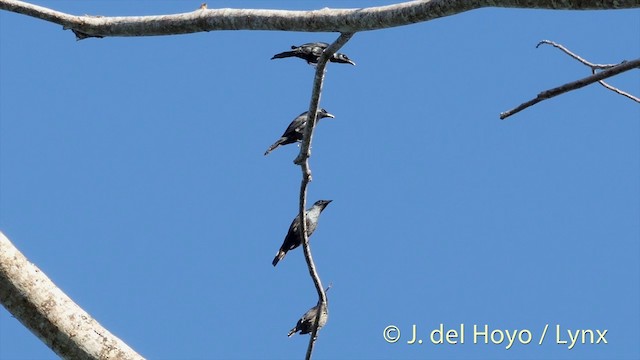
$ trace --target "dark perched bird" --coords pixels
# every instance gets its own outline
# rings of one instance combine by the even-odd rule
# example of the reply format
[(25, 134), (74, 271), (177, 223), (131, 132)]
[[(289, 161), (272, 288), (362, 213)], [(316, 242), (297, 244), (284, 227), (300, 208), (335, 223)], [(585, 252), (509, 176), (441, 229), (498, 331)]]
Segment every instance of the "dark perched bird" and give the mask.
[[(303, 134), (307, 123), (307, 117), (308, 111), (301, 114), (294, 119), (289, 125), (285, 131), (280, 138), (274, 144), (270, 146), (264, 154), (265, 156), (278, 147), (282, 145), (290, 144), (296, 142), (301, 142), (303, 138)], [(323, 118), (327, 117), (334, 118), (335, 116), (329, 113), (324, 109), (319, 109), (317, 113), (317, 121)]]
[[(283, 259), (288, 251), (296, 248), (301, 245), (300, 234), (300, 220), (298, 215), (292, 222), (282, 245), (273, 260), (271, 265), (276, 266), (279, 261)], [(332, 200), (319, 200), (314, 203), (314, 205), (306, 211), (306, 225), (307, 235), (309, 238), (316, 229), (320, 214)]]
[[(317, 64), (319, 58), (323, 52), (329, 45), (329, 44), (322, 42), (316, 42), (314, 43), (307, 43), (300, 46), (291, 46), (291, 50), (274, 55), (271, 59), (275, 59), (291, 57), (297, 57), (306, 60), (308, 64), (315, 65)], [(347, 63), (355, 66), (355, 62), (348, 58), (347, 55), (340, 53), (335, 53), (329, 60), (330, 62), (343, 63)]]
[[(290, 337), (297, 332), (300, 331), (300, 335), (307, 334), (312, 332), (312, 328), (316, 318), (319, 304), (317, 305), (307, 311), (298, 321), (295, 327), (290, 330), (287, 337)], [(325, 306), (320, 316), (318, 326), (318, 330), (323, 327), (326, 323), (328, 319), (328, 306)]]

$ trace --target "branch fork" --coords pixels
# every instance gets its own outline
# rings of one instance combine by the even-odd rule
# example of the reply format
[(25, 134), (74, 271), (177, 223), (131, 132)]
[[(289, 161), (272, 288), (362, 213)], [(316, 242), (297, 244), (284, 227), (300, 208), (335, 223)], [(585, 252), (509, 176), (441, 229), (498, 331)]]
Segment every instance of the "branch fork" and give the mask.
[(618, 64), (594, 64), (573, 53), (563, 46), (552, 41), (544, 40), (536, 44), (536, 48), (543, 44), (547, 44), (556, 47), (583, 64), (591, 68), (592, 75), (560, 86), (549, 90), (546, 90), (538, 94), (536, 98), (530, 100), (510, 110), (504, 112), (500, 114), (500, 119), (502, 120), (542, 101), (560, 95), (564, 93), (584, 87), (598, 81), (604, 87), (639, 103), (640, 99), (630, 94), (616, 88), (606, 83), (602, 80), (630, 70), (640, 68), (640, 58), (630, 61), (623, 61)]

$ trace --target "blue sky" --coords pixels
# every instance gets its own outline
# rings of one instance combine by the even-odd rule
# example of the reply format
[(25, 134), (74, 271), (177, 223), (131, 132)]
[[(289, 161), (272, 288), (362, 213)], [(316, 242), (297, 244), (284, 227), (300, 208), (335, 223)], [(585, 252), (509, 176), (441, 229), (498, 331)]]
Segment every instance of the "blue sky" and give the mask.
[[(320, 105), (337, 117), (321, 121), (314, 136), (309, 202), (332, 198), (311, 241), (322, 282), (329, 284), (330, 320), (320, 334), (314, 357), (366, 359), (635, 359), (640, 358), (640, 108), (638, 104), (595, 85), (541, 103), (502, 122), (497, 116), (541, 91), (586, 76), (590, 70), (551, 47), (534, 48), (543, 38), (559, 42), (592, 62), (611, 63), (639, 57), (640, 11), (543, 11), (508, 9), (483, 9), (425, 23), (357, 34), (342, 50), (358, 63), (354, 66), (330, 64)], [(269, 60), (272, 55), (307, 41), (333, 41), (337, 34), (251, 31), (204, 33), (165, 37), (88, 39), (79, 42), (59, 25), (0, 11), (0, 229), (61, 288), (100, 323), (146, 357), (157, 359), (294, 359), (304, 357), (308, 336), (285, 337), (298, 318), (317, 301), (300, 249), (293, 251), (274, 269), (270, 264), (297, 210), (300, 170), (292, 162), (298, 151), (296, 144), (280, 148), (267, 157), (262, 155), (295, 116), (308, 108), (314, 69), (298, 59)], [(106, 2), (38, 1), (42, 5), (75, 14), (120, 15), (164, 14), (191, 11), (200, 4), (177, 1)], [(0, 308), (0, 359), (52, 359), (56, 356), (5, 310)], [(355, 7), (392, 3), (385, 1), (217, 1), (209, 7), (294, 8)], [(473, 325), (495, 330), (528, 330), (533, 338), (530, 344), (473, 344)], [(556, 344), (555, 325), (561, 326), (561, 340), (568, 340), (567, 330), (607, 330), (607, 344)], [(427, 334), (442, 323), (447, 330), (465, 325), (465, 344), (432, 345)], [(610, 79), (613, 85), (640, 95), (638, 71)], [(400, 327), (401, 339), (393, 345), (383, 340), (383, 329), (391, 324)], [(407, 345), (414, 323), (424, 344)], [(537, 343), (546, 324), (551, 328), (542, 346)]]

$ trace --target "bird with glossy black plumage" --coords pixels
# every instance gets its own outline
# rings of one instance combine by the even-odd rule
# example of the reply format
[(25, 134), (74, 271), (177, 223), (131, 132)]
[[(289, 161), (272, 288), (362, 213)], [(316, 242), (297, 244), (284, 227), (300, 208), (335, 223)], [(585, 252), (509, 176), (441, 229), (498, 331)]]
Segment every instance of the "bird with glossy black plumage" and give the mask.
[[(316, 65), (320, 56), (329, 45), (329, 44), (322, 42), (315, 42), (313, 43), (307, 43), (300, 46), (291, 45), (291, 50), (274, 55), (271, 59), (277, 59), (291, 57), (297, 57), (306, 60), (308, 64)], [(356, 63), (350, 59), (347, 55), (340, 53), (335, 53), (329, 60), (330, 62), (341, 63), (347, 63), (353, 65)]]
[[(280, 261), (284, 258), (288, 251), (295, 249), (301, 245), (300, 232), (300, 217), (298, 215), (292, 222), (285, 238), (281, 246), (271, 264), (275, 267), (279, 261)], [(307, 237), (311, 237), (317, 226), (320, 214), (332, 200), (319, 200), (314, 203), (314, 205), (306, 211), (306, 229)]]
[[(268, 155), (272, 151), (276, 149), (277, 147), (297, 142), (301, 142), (303, 138), (304, 130), (306, 127), (308, 116), (307, 117), (308, 111), (304, 112), (295, 118), (289, 125), (285, 131), (278, 140), (267, 149), (264, 155)], [(334, 118), (335, 116), (329, 113), (324, 109), (319, 109), (317, 113), (317, 121), (325, 117)]]

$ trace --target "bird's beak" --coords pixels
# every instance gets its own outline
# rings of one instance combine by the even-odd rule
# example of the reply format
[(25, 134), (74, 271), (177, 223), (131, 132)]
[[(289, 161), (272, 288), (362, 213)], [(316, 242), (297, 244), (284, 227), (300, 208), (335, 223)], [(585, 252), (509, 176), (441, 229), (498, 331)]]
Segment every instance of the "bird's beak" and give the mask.
[(354, 66), (357, 64), (353, 61), (351, 60), (350, 60), (348, 60), (348, 63)]
[(333, 114), (327, 113), (326, 112), (325, 117), (335, 118), (335, 116)]

